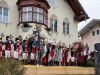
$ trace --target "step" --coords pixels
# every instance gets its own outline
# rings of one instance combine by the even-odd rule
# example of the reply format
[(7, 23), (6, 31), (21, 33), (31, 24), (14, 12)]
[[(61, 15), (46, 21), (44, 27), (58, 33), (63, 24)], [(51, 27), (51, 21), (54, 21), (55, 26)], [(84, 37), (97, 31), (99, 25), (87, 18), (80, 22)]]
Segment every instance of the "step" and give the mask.
[(26, 71), (26, 75), (94, 75), (94, 68), (89, 67), (87, 68), (82, 67), (70, 66), (66, 67), (58, 66), (52, 66), (54, 67), (46, 66), (47, 67), (41, 66), (37, 66), (25, 65), (25, 67), (27, 70)]

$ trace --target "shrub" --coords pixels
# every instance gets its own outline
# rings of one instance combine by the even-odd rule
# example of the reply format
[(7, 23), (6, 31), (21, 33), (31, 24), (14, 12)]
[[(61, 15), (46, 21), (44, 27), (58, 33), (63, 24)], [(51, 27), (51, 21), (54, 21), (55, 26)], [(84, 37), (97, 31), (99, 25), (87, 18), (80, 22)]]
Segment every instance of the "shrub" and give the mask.
[(88, 61), (88, 67), (94, 67), (94, 63), (92, 61)]
[(4, 59), (0, 60), (0, 75), (24, 75), (25, 74), (25, 70), (26, 70), (20, 61), (19, 61), (12, 59)]

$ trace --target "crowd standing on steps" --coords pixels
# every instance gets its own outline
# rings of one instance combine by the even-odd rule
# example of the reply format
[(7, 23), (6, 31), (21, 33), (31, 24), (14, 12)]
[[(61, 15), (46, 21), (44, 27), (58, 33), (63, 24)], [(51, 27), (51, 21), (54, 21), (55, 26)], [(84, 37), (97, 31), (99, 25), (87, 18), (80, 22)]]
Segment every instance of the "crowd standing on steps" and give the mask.
[[(33, 35), (34, 37), (34, 42), (33, 40), (30, 44), (28, 41), (29, 40), (23, 40), (23, 42), (21, 42), (20, 43), (19, 38), (15, 38), (15, 44), (14, 42), (8, 35), (6, 38), (6, 42), (3, 42), (1, 37), (0, 39), (0, 61), (3, 61), (1, 60), (3, 56), (2, 54), (3, 54), (2, 46), (5, 45), (5, 57), (6, 59), (10, 59), (12, 58), (16, 60), (24, 62), (22, 63), (25, 64), (29, 64), (39, 66), (64, 66), (75, 65), (73, 66), (77, 65), (77, 63), (78, 61), (83, 62), (84, 62), (84, 66), (86, 67), (88, 66), (87, 64), (87, 60), (89, 53), (89, 47), (85, 47), (87, 46), (85, 45), (81, 48), (80, 52), (77, 53), (78, 45), (79, 47), (79, 42), (75, 42), (71, 45), (67, 46), (62, 44), (62, 43), (58, 41), (57, 40), (54, 44), (53, 41), (47, 38), (43, 39), (45, 40), (40, 40), (40, 41), (40, 45), (38, 41), (39, 41), (38, 37), (39, 39), (39, 37), (37, 33)], [(13, 54), (12, 56), (11, 52), (12, 54), (11, 50), (13, 49), (11, 45), (13, 45), (14, 49)], [(23, 59), (20, 59), (21, 58)]]

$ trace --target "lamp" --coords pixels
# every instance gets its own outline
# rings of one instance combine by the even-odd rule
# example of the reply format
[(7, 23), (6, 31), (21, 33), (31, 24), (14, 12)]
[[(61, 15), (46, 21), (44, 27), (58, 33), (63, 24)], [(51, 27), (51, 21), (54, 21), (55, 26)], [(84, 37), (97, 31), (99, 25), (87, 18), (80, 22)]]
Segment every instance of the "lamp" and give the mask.
[(0, 36), (1, 36), (2, 39), (5, 35), (3, 33), (2, 32)]
[(41, 4), (39, 1), (38, 3), (39, 7)]

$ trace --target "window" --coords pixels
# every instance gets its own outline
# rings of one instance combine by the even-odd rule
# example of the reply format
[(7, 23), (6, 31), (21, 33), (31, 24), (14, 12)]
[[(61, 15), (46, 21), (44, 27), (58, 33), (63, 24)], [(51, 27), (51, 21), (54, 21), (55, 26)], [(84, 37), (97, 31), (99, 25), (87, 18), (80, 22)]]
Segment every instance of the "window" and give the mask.
[(22, 21), (24, 22), (28, 21), (32, 21), (32, 7), (23, 7), (23, 17)]
[(20, 15), (19, 16), (20, 20), (18, 21), (23, 22), (33, 22), (42, 23), (46, 25), (47, 25), (47, 19), (48, 15), (47, 17), (47, 12), (44, 12), (46, 11), (41, 8), (30, 6), (28, 7), (23, 7), (21, 12), (21, 9), (20, 11)]
[(35, 7), (34, 8), (34, 12), (36, 12), (32, 15), (34, 15), (34, 21), (36, 22), (43, 23), (43, 9)]
[(92, 31), (92, 36), (95, 36), (95, 31)]
[(63, 33), (65, 34), (69, 34), (69, 24), (67, 23), (63, 23)]
[(97, 35), (99, 35), (99, 30), (96, 30)]
[(5, 8), (0, 7), (0, 22), (8, 23), (8, 10), (9, 9)]
[(55, 0), (47, 0), (48, 4), (52, 6), (56, 5), (55, 4)]
[(57, 21), (52, 19), (50, 19), (50, 27), (52, 31), (57, 32)]

